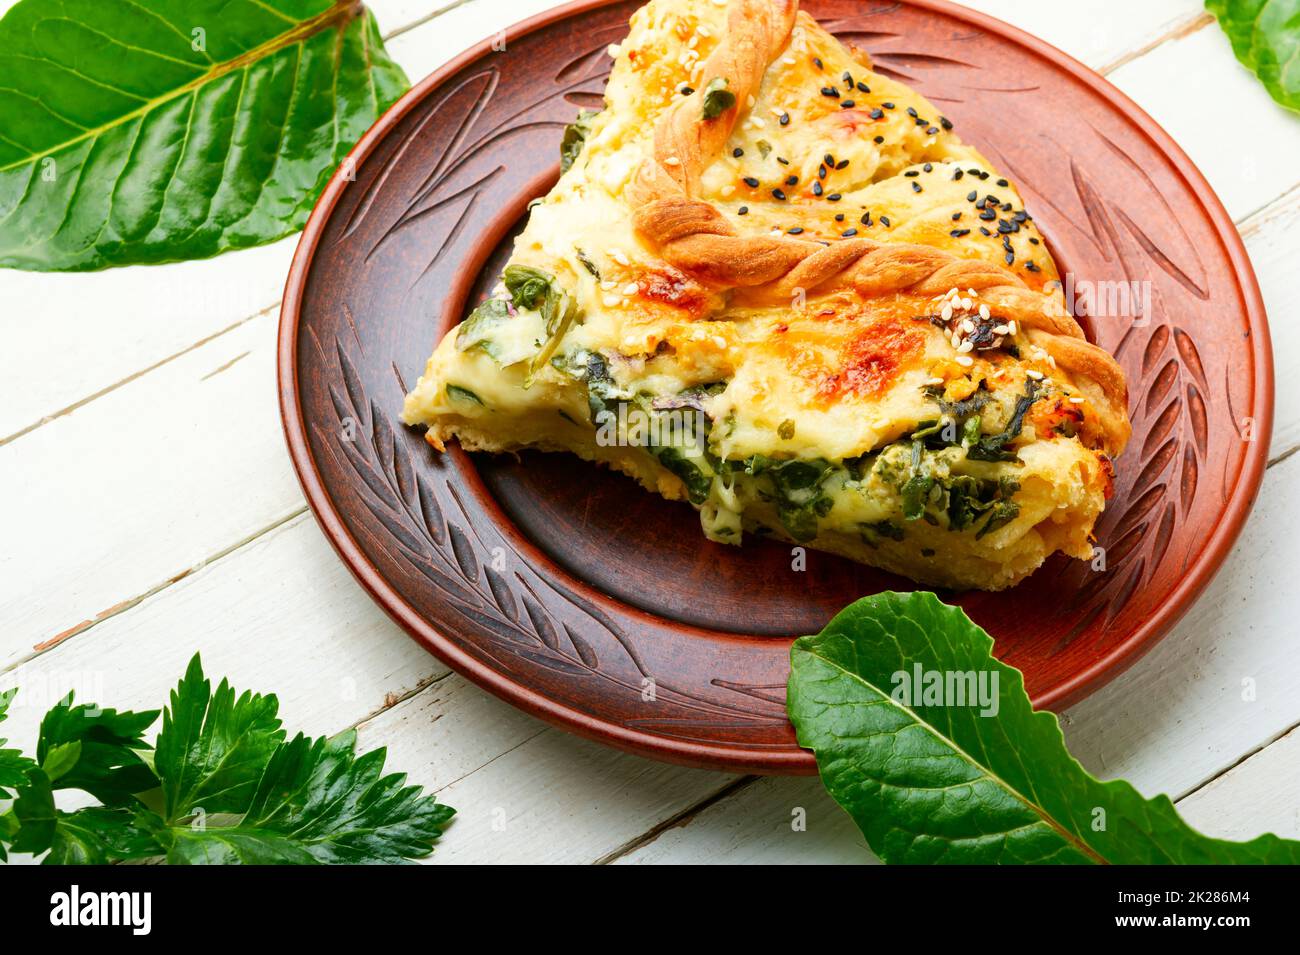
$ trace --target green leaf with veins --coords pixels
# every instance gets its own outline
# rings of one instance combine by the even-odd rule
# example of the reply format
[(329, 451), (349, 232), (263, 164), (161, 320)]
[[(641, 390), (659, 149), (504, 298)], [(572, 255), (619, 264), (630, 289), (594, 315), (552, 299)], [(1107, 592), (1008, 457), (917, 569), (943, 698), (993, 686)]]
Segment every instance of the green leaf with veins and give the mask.
[(329, 176), (358, 138), (409, 85), (401, 69), (386, 54), (373, 17), (357, 0), (68, 0), (19, 0), (0, 21), (0, 265), (37, 270), (78, 270), (199, 258), (271, 241), (299, 230)]
[(50, 852), (43, 860), (43, 864), (69, 865), (78, 864), (106, 864), (119, 861), (157, 857), (163, 853), (150, 828), (140, 822), (142, 816), (157, 818), (154, 814), (122, 808), (87, 807), (71, 812), (58, 812)]
[[(28, 773), (36, 767), (36, 763), (16, 749), (4, 748), (7, 740), (0, 737), (0, 799), (9, 797), (17, 787), (26, 782)], [(9, 707), (17, 692), (16, 687), (0, 693), (0, 722), (4, 721)], [(4, 834), (0, 831), (0, 839), (4, 838)]]
[[(158, 781), (153, 771), (138, 753), (151, 747), (143, 741), (143, 733), (157, 720), (158, 710), (134, 712), (100, 708), (93, 704), (73, 705), (73, 695), (69, 694), (47, 713), (42, 721), (36, 756), (57, 789), (82, 789), (111, 807), (131, 803), (134, 795), (156, 787)], [(65, 761), (74, 743), (77, 748), (77, 758), (67, 765), (50, 766), (57, 753), (62, 753)]]
[(155, 770), (162, 784), (166, 822), (175, 823), (202, 809), (207, 814), (245, 812), (271, 755), (286, 736), (277, 715), (278, 701), (274, 695), (261, 696), (246, 692), (238, 697), (224, 678), (213, 693), (196, 654), (176, 689), (170, 694), (170, 705), (164, 710), (162, 727), (156, 743)]
[(385, 749), (355, 755), (356, 731), (350, 730), (331, 738), (309, 739), (300, 734), (276, 750), (243, 819), (235, 826), (201, 829), (174, 827), (160, 837), (168, 846), (167, 858), (169, 863), (332, 863), (337, 864), (396, 863), (428, 854), (455, 811), (422, 794), (419, 786), (405, 786), (404, 774), (383, 775)]
[(1294, 110), (1300, 110), (1300, 0), (1207, 0), (1206, 7), (1217, 19), (1230, 41), (1235, 55), (1244, 66), (1256, 74), (1277, 102)]
[[(930, 593), (885, 593), (860, 600), (837, 615), (820, 634), (794, 641), (787, 704), (800, 744), (814, 751), (823, 783), (836, 801), (854, 818), (874, 852), (888, 863), (1178, 863), (1183, 864), (1300, 863), (1300, 843), (1266, 834), (1244, 844), (1209, 838), (1194, 831), (1178, 815), (1167, 796), (1146, 799), (1126, 781), (1097, 781), (1067, 752), (1055, 715), (1032, 710), (1020, 672), (992, 658), (993, 640), (958, 608), (946, 606)], [(988, 675), (997, 677), (996, 715), (981, 716), (981, 705), (938, 705), (897, 694), (898, 674), (914, 674), (918, 665), (923, 673)]]

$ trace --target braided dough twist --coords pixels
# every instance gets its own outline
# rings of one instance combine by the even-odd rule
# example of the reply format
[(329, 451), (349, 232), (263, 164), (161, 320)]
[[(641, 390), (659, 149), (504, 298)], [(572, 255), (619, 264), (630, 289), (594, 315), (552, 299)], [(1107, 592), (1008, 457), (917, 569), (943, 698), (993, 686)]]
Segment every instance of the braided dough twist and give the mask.
[(1059, 288), (1037, 292), (1011, 271), (985, 261), (965, 259), (929, 246), (854, 238), (827, 245), (786, 236), (744, 235), (710, 202), (698, 198), (701, 174), (720, 156), (749, 97), (755, 95), (768, 68), (786, 46), (799, 13), (797, 0), (730, 0), (726, 34), (702, 66), (705, 79), (724, 78), (736, 104), (713, 119), (704, 118), (698, 98), (682, 98), (665, 110), (654, 128), (654, 154), (643, 161), (626, 193), (637, 232), (669, 264), (714, 287), (744, 289), (748, 300), (773, 304), (790, 301), (797, 290), (822, 293), (850, 287), (865, 298), (893, 293), (938, 297), (952, 288), (977, 290), (984, 301), (1013, 317), (1031, 343), (1042, 348), (1088, 398), (1096, 410), (1109, 454), (1118, 456), (1129, 438), (1125, 375), (1110, 353), (1086, 341), (1083, 331), (1067, 311)]

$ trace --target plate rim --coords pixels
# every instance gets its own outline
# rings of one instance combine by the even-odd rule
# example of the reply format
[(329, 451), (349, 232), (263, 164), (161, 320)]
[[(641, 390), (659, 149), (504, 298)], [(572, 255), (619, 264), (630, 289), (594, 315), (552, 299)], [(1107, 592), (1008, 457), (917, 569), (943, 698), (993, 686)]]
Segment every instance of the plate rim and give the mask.
[[(362, 136), (331, 177), (314, 206), (298, 242), (286, 280), (277, 332), (276, 361), (279, 408), (288, 452), (303, 493), (326, 539), (371, 598), (422, 647), (472, 682), (529, 713), (583, 737), (649, 757), (685, 765), (745, 772), (811, 774), (817, 769), (809, 750), (758, 751), (750, 747), (674, 739), (596, 718), (550, 698), (469, 655), (414, 609), (366, 557), (335, 507), (311, 452), (299, 396), (297, 361), (301, 306), (314, 256), (327, 222), (350, 180), (347, 171), (360, 165), (401, 120), (449, 77), (490, 52), (503, 33), (507, 43), (559, 21), (626, 0), (571, 0), (518, 22), (458, 54), (411, 87)], [(1108, 653), (1095, 659), (1037, 700), (1038, 709), (1061, 710), (1122, 674), (1166, 636), (1220, 571), (1254, 505), (1266, 470), (1275, 408), (1274, 371), (1270, 333), (1262, 293), (1243, 240), (1221, 200), (1191, 158), (1150, 115), (1109, 80), (1045, 40), (987, 14), (944, 0), (905, 0), (911, 6), (962, 20), (988, 33), (996, 34), (1049, 60), (1134, 121), (1143, 136), (1170, 159), (1172, 168), (1200, 201), (1231, 264), (1247, 321), (1254, 371), (1248, 417), (1256, 421), (1255, 435), (1219, 522), (1165, 602)]]

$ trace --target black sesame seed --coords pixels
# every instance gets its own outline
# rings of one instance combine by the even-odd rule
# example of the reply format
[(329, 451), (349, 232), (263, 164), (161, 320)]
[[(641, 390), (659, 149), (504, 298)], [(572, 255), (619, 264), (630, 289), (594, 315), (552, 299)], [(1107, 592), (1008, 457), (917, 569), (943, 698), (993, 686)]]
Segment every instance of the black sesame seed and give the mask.
[(946, 130), (952, 130), (953, 126), (952, 122), (945, 117), (940, 117), (940, 125)]
[(963, 213), (961, 212), (956, 212), (951, 216), (952, 221), (959, 221), (962, 219)]
[(997, 179), (996, 184), (1000, 187), (1009, 187), (1009, 182), (1004, 179)]
[(882, 104), (883, 108), (888, 110), (892, 110), (896, 108), (895, 104), (892, 102), (884, 102)]
[(912, 185), (913, 191), (916, 193), (921, 193), (923, 190), (923, 188), (919, 182), (913, 182)]
[(962, 237), (970, 233), (970, 229), (955, 229), (950, 232), (950, 236), (957, 238)]
[(818, 181), (813, 183), (812, 191), (815, 196), (821, 196), (824, 191), (820, 181)]
[(1008, 265), (1014, 264), (1015, 258), (1014, 252), (1008, 252), (1005, 256), (1005, 260)]
[(907, 112), (911, 117), (916, 118), (919, 116), (915, 108), (911, 107), (908, 107)]
[(742, 206), (737, 210), (737, 214), (742, 216), (748, 214), (749, 210), (747, 206)]
[(860, 221), (863, 225), (870, 226), (872, 225), (872, 219), (871, 214), (868, 210), (861, 218)]
[(834, 193), (826, 196), (827, 201), (834, 202), (840, 201), (842, 199), (842, 195), (838, 193)]
[(909, 170), (904, 173), (904, 177), (913, 178), (918, 177), (920, 173), (916, 170)]
[(878, 108), (875, 108), (870, 111), (869, 115), (871, 119), (878, 120), (883, 119), (883, 111)]
[(851, 72), (846, 70), (842, 75), (842, 78), (846, 85), (850, 86), (850, 87), (854, 85), (854, 81)]
[(1028, 271), (1033, 272), (1041, 272), (1040, 267), (1035, 264), (1032, 260), (1026, 263), (1025, 267)]
[(928, 121), (923, 118), (918, 118), (914, 120), (915, 126), (926, 126)]
[(681, 95), (687, 96), (691, 95), (695, 92), (694, 88), (689, 86), (685, 86), (680, 89)]
[(933, 126), (929, 126), (926, 130), (927, 135), (935, 135), (939, 133), (938, 127)]
[(1032, 236), (1029, 240), (1031, 244), (1035, 245), (1039, 245), (1040, 243), (1038, 239)]
[(787, 197), (784, 191), (778, 188), (772, 190), (773, 197), (781, 201), (785, 201)]
[(856, 104), (854, 100), (843, 100), (840, 105), (842, 109), (850, 109), (854, 108)]
[(785, 181), (785, 185), (792, 186), (797, 185), (799, 180), (797, 175), (790, 175)]
[(986, 228), (981, 226), (979, 230), (981, 234), (986, 237), (990, 237), (994, 234)]
[(832, 86), (831, 86), (821, 88), (821, 94), (826, 97), (839, 98), (841, 94), (838, 89)]
[(803, 233), (804, 229), (801, 227), (796, 226), (791, 228), (787, 230), (788, 234), (793, 235), (798, 235)]
[(842, 237), (850, 237), (858, 235), (858, 230), (855, 228), (851, 228), (841, 233)]
[(883, 144), (884, 142), (884, 136), (879, 136), (874, 137), (873, 141), (878, 145)]
[(1012, 216), (1013, 220), (1020, 223), (1024, 223), (1028, 219), (1027, 213), (1023, 210), (1019, 210)]
[(819, 179), (825, 179), (827, 175), (827, 169), (825, 165), (819, 165), (818, 174)]
[(929, 173), (933, 171), (933, 165), (927, 161), (922, 167), (924, 172)]
[(1011, 224), (1005, 220), (998, 220), (997, 229), (1000, 234), (1006, 234), (1011, 232), (1013, 228)]
[(813, 62), (817, 69), (822, 70), (824, 67), (822, 60), (819, 57), (814, 57)]
[(738, 147), (733, 150), (733, 157), (738, 158), (742, 157), (744, 154), (744, 149)]
[(979, 218), (984, 221), (992, 221), (997, 218), (996, 213), (992, 210), (985, 209), (981, 212)]
[(953, 181), (958, 181), (963, 178), (964, 174), (962, 170), (959, 168), (955, 170), (953, 177), (952, 176)]
[(856, 84), (856, 88), (859, 92), (866, 93), (870, 93), (871, 91), (869, 86), (865, 82), (859, 81)]
[(971, 191), (967, 196), (967, 201), (971, 202), (975, 202), (978, 198), (978, 191)]
[(789, 125), (790, 121), (790, 117), (788, 112), (780, 114), (782, 115), (779, 118), (779, 122), (781, 126), (785, 126)]
[(847, 168), (851, 160), (845, 159), (836, 163), (835, 168), (837, 171)]
[(889, 218), (884, 216), (880, 216), (879, 220), (882, 225), (886, 227), (890, 227), (891, 223)]
[(839, 222), (843, 222), (846, 216), (842, 213), (835, 215), (835, 221)]
[(828, 153), (823, 157), (823, 161), (826, 166), (831, 167), (835, 166), (835, 161), (834, 156)]
[(777, 157), (778, 163), (784, 166), (789, 166), (790, 162), (789, 160), (783, 157)]
[(758, 179), (753, 177), (745, 177), (743, 180), (744, 183), (751, 188), (757, 188), (760, 184)]
[(1000, 206), (1002, 211), (1006, 212), (1010, 212), (1013, 207), (1010, 203), (1005, 203)]

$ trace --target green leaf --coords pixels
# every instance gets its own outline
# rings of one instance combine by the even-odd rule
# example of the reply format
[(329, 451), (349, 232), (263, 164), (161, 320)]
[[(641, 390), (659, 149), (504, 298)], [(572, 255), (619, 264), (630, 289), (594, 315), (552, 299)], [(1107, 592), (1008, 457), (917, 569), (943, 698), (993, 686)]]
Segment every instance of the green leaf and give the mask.
[(172, 828), (164, 837), (168, 863), (326, 864), (395, 863), (427, 855), (455, 811), (422, 794), (420, 786), (404, 786), (404, 774), (382, 775), (386, 752), (382, 749), (355, 756), (356, 731), (349, 730), (332, 738), (309, 739), (300, 734), (276, 749), (244, 818), (234, 827)]
[(728, 80), (724, 77), (717, 77), (710, 81), (704, 92), (703, 98), (702, 115), (705, 120), (712, 120), (716, 119), (736, 104), (736, 97), (728, 88)]
[(29, 771), (23, 785), (18, 788), (11, 811), (17, 824), (11, 847), (13, 851), (38, 854), (50, 848), (54, 839), (58, 816), (55, 806), (51, 783), (47, 775), (38, 767)]
[(1293, 110), (1300, 110), (1300, 0), (1207, 0), (1207, 9), (1215, 15), (1231, 42), (1234, 53), (1244, 66), (1256, 74), (1277, 102)]
[(20, 0), (0, 23), (0, 265), (37, 270), (85, 270), (117, 265), (193, 259), (272, 241), (300, 229), (332, 170), (359, 137), (408, 85), (402, 70), (387, 56), (372, 15), (354, 0), (41, 0)]
[(580, 156), (592, 126), (592, 121), (599, 111), (581, 110), (574, 122), (566, 127), (561, 142), (561, 172), (567, 172), (574, 164)]
[(107, 864), (112, 862), (161, 856), (164, 852), (147, 825), (142, 825), (139, 816), (144, 814), (121, 808), (86, 807), (70, 813), (58, 812), (49, 854), (43, 860), (44, 864), (72, 865), (77, 864)]
[[(1048, 712), (1033, 712), (1018, 671), (992, 658), (993, 640), (959, 609), (943, 605), (932, 593), (885, 593), (858, 601), (839, 614), (820, 634), (794, 642), (787, 705), (801, 745), (814, 750), (823, 783), (836, 801), (854, 818), (876, 855), (890, 863), (1169, 863), (1173, 864), (1300, 863), (1300, 843), (1267, 834), (1242, 844), (1204, 837), (1181, 820), (1167, 796), (1146, 799), (1125, 781), (1101, 782), (1090, 775), (1067, 752), (1056, 718)], [(990, 691), (983, 703), (957, 699), (956, 688), (972, 691), (982, 685)], [(950, 690), (932, 697), (911, 688), (933, 689), (936, 678)]]
[(1255, 23), (1268, 0), (1207, 0), (1206, 7), (1219, 21), (1230, 40), (1235, 54), (1242, 63), (1253, 70), (1254, 65), (1252, 45)]
[[(7, 740), (0, 737), (0, 798), (6, 798), (12, 795), (13, 791), (26, 781), (28, 773), (36, 767), (36, 763), (16, 749), (4, 749)], [(4, 721), (9, 707), (17, 692), (16, 687), (0, 693), (0, 722)], [(0, 831), (0, 839), (5, 836)]]
[[(92, 704), (72, 705), (73, 697), (71, 693), (46, 714), (42, 722), (36, 757), (57, 789), (82, 789), (109, 806), (131, 803), (133, 795), (155, 788), (159, 784), (153, 771), (137, 752), (151, 748), (142, 740), (143, 732), (157, 720), (158, 710), (135, 712), (104, 709)], [(67, 765), (52, 765), (56, 758), (66, 759), (75, 743), (77, 758)]]
[(256, 695), (246, 692), (236, 698), (235, 692), (223, 678), (214, 694), (196, 653), (178, 687), (171, 694), (156, 745), (155, 770), (162, 784), (165, 820), (173, 824), (200, 810), (206, 813), (244, 813), (270, 759), (285, 735), (277, 716), (278, 701), (274, 695)]

